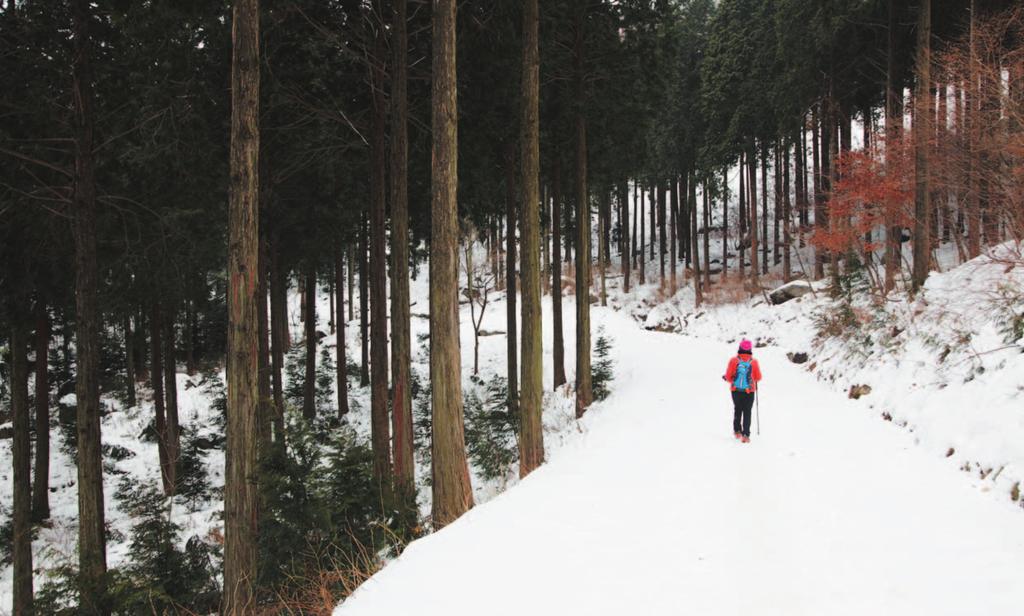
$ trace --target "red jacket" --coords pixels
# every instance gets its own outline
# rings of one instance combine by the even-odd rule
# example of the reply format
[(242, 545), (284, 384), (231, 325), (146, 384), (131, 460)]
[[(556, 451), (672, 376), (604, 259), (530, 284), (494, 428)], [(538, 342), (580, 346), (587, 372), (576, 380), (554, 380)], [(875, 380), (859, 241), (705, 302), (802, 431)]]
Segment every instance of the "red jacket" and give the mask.
[[(758, 361), (750, 357), (751, 365), (751, 374), (750, 387), (745, 391), (749, 393), (756, 391), (757, 385), (762, 377)], [(733, 383), (737, 367), (741, 357), (738, 355), (731, 358), (728, 365), (726, 373), (723, 377), (730, 385), (731, 390), (735, 390), (732, 384)]]

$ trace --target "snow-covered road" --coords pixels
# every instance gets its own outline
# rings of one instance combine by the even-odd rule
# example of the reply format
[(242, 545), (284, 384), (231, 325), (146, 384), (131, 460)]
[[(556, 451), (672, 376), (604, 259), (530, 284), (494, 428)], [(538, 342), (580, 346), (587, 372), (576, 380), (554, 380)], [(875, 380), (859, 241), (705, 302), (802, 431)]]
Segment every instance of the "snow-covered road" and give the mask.
[(775, 349), (756, 350), (765, 374), (761, 405), (761, 434), (744, 446), (733, 439), (728, 394), (720, 378), (734, 345), (645, 331), (621, 314), (599, 309), (594, 317), (615, 338), (616, 379), (610, 399), (594, 407), (581, 424), (583, 434), (553, 454), (551, 461), (510, 491), (475, 509), (444, 530), (416, 542), (337, 610), (341, 615), (611, 614), (1019, 614), (1024, 604), (1024, 517), (1007, 500), (990, 498), (972, 486), (970, 478), (914, 446), (913, 436), (819, 383)]

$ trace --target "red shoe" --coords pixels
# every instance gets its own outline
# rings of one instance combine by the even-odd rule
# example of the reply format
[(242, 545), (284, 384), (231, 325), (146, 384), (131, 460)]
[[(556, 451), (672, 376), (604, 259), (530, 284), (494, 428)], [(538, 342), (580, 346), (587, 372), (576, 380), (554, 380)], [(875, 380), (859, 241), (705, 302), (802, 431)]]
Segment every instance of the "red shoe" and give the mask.
[(737, 432), (734, 433), (734, 438), (737, 439), (741, 439), (742, 437), (741, 433)]
[(740, 439), (742, 443), (749, 443), (750, 441), (749, 437), (745, 436), (742, 436)]

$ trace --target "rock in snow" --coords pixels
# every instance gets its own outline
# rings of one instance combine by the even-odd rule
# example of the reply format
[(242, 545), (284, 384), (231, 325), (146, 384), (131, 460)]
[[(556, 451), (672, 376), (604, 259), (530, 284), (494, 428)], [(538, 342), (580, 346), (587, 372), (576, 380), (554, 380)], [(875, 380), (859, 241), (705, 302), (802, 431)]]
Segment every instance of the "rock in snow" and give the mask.
[(809, 293), (812, 289), (810, 283), (804, 280), (795, 280), (773, 290), (769, 295), (771, 302), (776, 305), (781, 304)]
[(644, 325), (645, 330), (664, 332), (674, 332), (678, 330), (679, 326), (679, 319), (677, 313), (667, 304), (659, 304), (653, 308), (646, 318)]

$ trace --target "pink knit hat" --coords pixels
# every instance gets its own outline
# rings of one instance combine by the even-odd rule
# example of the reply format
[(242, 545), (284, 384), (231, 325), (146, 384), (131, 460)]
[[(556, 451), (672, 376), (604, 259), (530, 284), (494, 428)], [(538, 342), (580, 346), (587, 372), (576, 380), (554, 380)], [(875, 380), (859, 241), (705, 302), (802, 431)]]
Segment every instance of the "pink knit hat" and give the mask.
[(752, 350), (752, 345), (751, 341), (747, 339), (742, 339), (739, 345), (739, 349), (742, 351), (746, 351), (748, 352)]

